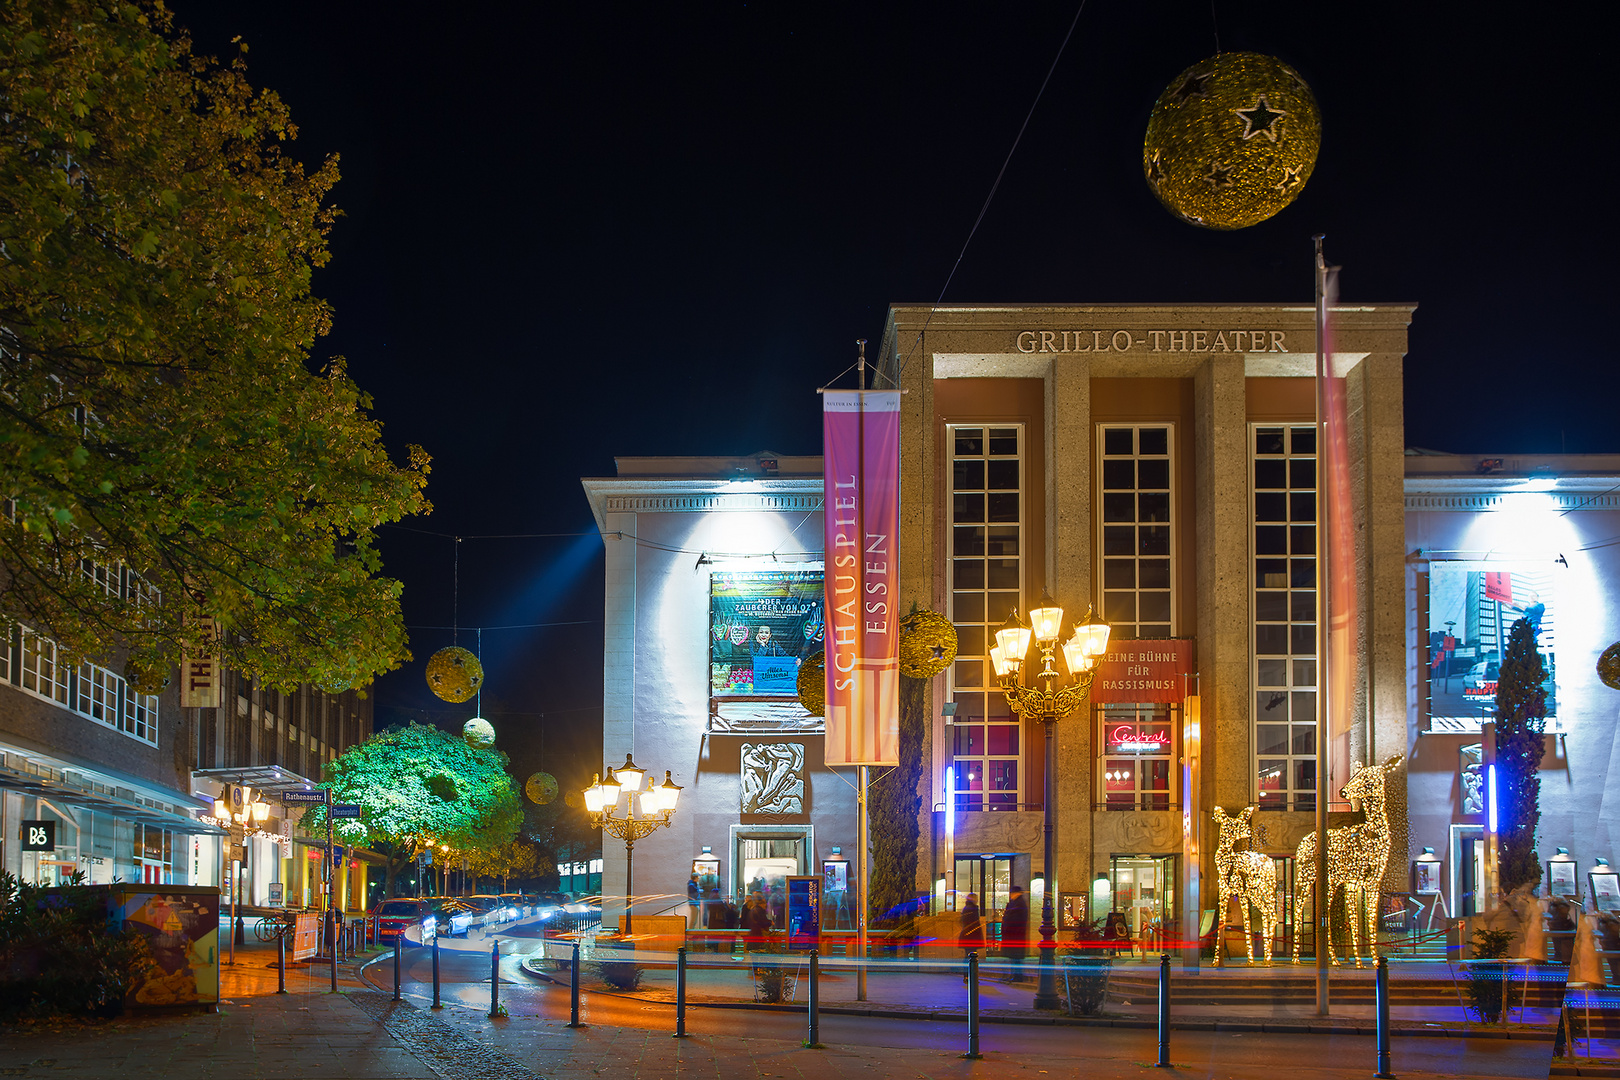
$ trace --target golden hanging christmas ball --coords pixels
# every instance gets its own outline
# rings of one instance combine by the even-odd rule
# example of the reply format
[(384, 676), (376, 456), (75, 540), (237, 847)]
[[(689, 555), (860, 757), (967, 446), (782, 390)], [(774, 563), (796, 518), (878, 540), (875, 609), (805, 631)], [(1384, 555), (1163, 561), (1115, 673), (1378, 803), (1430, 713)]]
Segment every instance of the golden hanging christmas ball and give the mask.
[(480, 749), (487, 749), (494, 745), (496, 738), (495, 728), (488, 721), (480, 717), (475, 717), (466, 721), (463, 727), (463, 738), (469, 746)]
[(449, 647), (436, 651), (427, 663), (426, 678), (431, 690), (441, 699), (454, 703), (464, 702), (475, 696), (485, 676), (480, 661), (468, 650), (457, 647)]
[(899, 647), (899, 664), (902, 674), (912, 678), (925, 679), (931, 678), (946, 670), (954, 662), (958, 648), (957, 634), (953, 625), (945, 616), (930, 610), (912, 611), (902, 619)]
[(170, 670), (167, 664), (131, 653), (124, 666), (124, 677), (134, 692), (145, 695), (153, 695), (161, 693), (170, 683)]
[(554, 800), (558, 793), (559, 787), (557, 780), (550, 774), (543, 772), (537, 772), (529, 777), (525, 783), (525, 793), (531, 801), (539, 805), (544, 805)]
[(1616, 642), (1607, 648), (1601, 655), (1597, 665), (1597, 671), (1602, 682), (1611, 688), (1620, 689), (1620, 642)]
[(1292, 68), (1273, 57), (1254, 53), (1220, 53), (1188, 68), (1172, 81), (1153, 107), (1142, 151), (1144, 174), (1155, 194), (1168, 209), (1190, 223), (1211, 229), (1236, 230), (1266, 220), (1294, 201), (1312, 173), (1320, 144), (1320, 113), (1309, 87)]
[(801, 704), (811, 715), (823, 715), (825, 708), (825, 652), (819, 651), (801, 661), (797, 675), (797, 688)]
[(570, 791), (565, 794), (564, 799), (566, 805), (572, 808), (580, 808), (584, 805), (581, 793), (576, 791)]

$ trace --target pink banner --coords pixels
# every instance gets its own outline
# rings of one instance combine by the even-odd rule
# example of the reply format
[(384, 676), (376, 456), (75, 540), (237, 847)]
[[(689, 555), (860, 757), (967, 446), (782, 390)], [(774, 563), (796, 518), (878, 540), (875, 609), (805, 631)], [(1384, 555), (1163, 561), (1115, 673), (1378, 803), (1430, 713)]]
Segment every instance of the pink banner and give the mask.
[(897, 559), (899, 426), (900, 393), (892, 391), (824, 391), (824, 425), (826, 646), (826, 765), (898, 765), (898, 563)]

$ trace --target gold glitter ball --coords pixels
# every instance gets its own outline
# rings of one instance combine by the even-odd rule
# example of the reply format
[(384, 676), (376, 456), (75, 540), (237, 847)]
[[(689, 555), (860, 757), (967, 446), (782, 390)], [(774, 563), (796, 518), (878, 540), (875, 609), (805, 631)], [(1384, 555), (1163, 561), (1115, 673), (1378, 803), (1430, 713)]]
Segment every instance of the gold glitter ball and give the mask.
[(528, 778), (524, 786), (525, 793), (531, 801), (539, 805), (547, 804), (555, 799), (559, 790), (558, 782), (552, 775), (544, 772), (537, 772)]
[(468, 650), (457, 647), (449, 647), (436, 651), (427, 663), (426, 672), (427, 683), (434, 694), (443, 700), (454, 703), (466, 702), (476, 694), (483, 680), (484, 674), (479, 660)]
[(825, 652), (819, 651), (801, 661), (797, 675), (797, 688), (801, 704), (811, 715), (823, 715), (825, 711)]
[(929, 679), (946, 670), (954, 661), (958, 648), (957, 634), (953, 625), (945, 616), (930, 610), (912, 611), (902, 619), (899, 649), (899, 664), (902, 674), (912, 678)]
[(495, 730), (490, 722), (480, 717), (475, 717), (465, 722), (463, 729), (463, 738), (469, 746), (480, 749), (486, 749), (492, 747), (497, 739)]
[(1608, 647), (1601, 655), (1597, 665), (1597, 671), (1602, 682), (1611, 688), (1620, 689), (1620, 641)]
[(1220, 53), (1186, 69), (1170, 83), (1151, 111), (1143, 149), (1144, 176), (1157, 197), (1169, 210), (1192, 224), (1219, 230), (1235, 230), (1256, 224), (1276, 214), (1296, 198), (1311, 175), (1319, 149), (1321, 128), (1319, 109), (1307, 84), (1292, 68), (1272, 57), (1254, 53)]

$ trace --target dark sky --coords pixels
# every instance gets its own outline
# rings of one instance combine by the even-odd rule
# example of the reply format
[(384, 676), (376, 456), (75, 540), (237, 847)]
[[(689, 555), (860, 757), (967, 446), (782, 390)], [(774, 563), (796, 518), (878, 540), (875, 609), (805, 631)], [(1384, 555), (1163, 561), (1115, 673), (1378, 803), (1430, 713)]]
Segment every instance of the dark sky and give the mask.
[[(235, 34), (249, 42), (249, 78), (282, 94), (301, 128), (301, 155), (342, 154), (333, 262), (315, 280), (336, 310), (336, 329), (317, 354), (343, 353), (374, 403), (391, 449), (418, 442), (433, 455), (432, 515), (409, 526), (463, 538), (457, 590), (452, 540), (389, 529), (383, 545), (389, 573), (402, 579), (416, 662), (378, 683), (379, 719), (469, 717), (426, 692), (421, 665), (451, 634), (424, 628), (586, 621), (586, 625), (483, 632), (488, 714), (521, 775), (542, 766), (583, 784), (600, 737), (601, 547), (591, 536), (472, 539), (492, 534), (577, 533), (593, 527), (577, 478), (612, 474), (615, 454), (819, 453), (818, 387), (851, 363), (855, 338), (878, 339), (889, 302), (931, 302), (940, 291), (1074, 16), (1076, 4), (845, 4), (399, 3), (172, 0), (201, 51), (227, 56)], [(1556, 5), (1237, 3), (1200, 0), (1090, 0), (946, 297), (947, 302), (1310, 302), (1312, 233), (1323, 231), (1347, 301), (1417, 301), (1406, 368), (1408, 444), (1457, 451), (1614, 451), (1615, 342), (1605, 326), (1615, 229), (1601, 194), (1615, 184), (1604, 34)], [(1214, 52), (1220, 48), (1274, 53), (1304, 75), (1323, 109), (1324, 139), (1314, 175), (1298, 201), (1268, 222), (1233, 234), (1196, 230), (1163, 211), (1141, 178), (1141, 137), (1154, 99), (1180, 70)]]

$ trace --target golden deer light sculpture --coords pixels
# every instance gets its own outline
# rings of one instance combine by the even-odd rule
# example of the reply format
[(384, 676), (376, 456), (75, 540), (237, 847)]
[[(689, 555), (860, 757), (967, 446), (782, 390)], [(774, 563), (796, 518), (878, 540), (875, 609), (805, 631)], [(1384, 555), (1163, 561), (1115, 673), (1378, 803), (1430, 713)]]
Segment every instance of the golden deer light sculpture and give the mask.
[(1212, 816), (1219, 829), (1219, 839), (1215, 857), (1217, 871), (1220, 912), (1223, 920), (1229, 901), (1236, 896), (1242, 908), (1246, 960), (1252, 965), (1253, 959), (1251, 920), (1251, 905), (1260, 912), (1263, 934), (1263, 953), (1266, 964), (1272, 961), (1272, 938), (1277, 921), (1276, 898), (1277, 875), (1275, 862), (1263, 853), (1250, 850), (1236, 851), (1236, 841), (1253, 837), (1249, 823), (1257, 807), (1250, 805), (1235, 816), (1228, 816), (1222, 807), (1213, 807)]
[[(1327, 865), (1328, 874), (1327, 893), (1318, 911), (1328, 912), (1339, 887), (1345, 888), (1345, 904), (1351, 931), (1351, 945), (1356, 967), (1361, 968), (1360, 933), (1363, 917), (1368, 923), (1370, 948), (1377, 959), (1377, 902), (1392, 842), (1385, 800), (1385, 778), (1404, 758), (1398, 753), (1383, 765), (1354, 765), (1351, 779), (1340, 792), (1344, 798), (1361, 800), (1365, 817), (1363, 823), (1328, 830)], [(1317, 833), (1313, 832), (1305, 836), (1297, 848), (1295, 860), (1294, 939), (1293, 959), (1296, 964), (1301, 962), (1302, 913), (1305, 900), (1314, 890)], [(1331, 930), (1317, 929), (1318, 941), (1325, 941), (1331, 963), (1336, 966), (1340, 963), (1334, 952)]]

